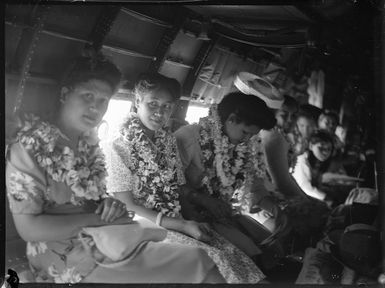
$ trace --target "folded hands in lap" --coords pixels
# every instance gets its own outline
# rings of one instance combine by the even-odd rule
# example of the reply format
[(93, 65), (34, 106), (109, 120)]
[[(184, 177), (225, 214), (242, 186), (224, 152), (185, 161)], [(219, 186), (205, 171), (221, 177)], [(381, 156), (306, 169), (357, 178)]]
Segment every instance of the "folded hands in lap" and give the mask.
[(187, 235), (188, 235), (200, 241), (205, 242), (209, 242), (212, 238), (213, 236), (211, 228), (208, 223), (199, 223), (195, 221), (193, 221), (187, 220), (183, 232)]
[(127, 212), (126, 205), (122, 202), (116, 199), (112, 198), (105, 198), (98, 206), (95, 211), (95, 215), (96, 214), (100, 215), (102, 221), (107, 222), (112, 222), (121, 217), (127, 214)]
[(229, 224), (229, 222), (232, 216), (232, 208), (230, 204), (225, 202), (222, 200), (210, 197), (207, 197), (204, 202), (205, 209), (213, 216), (215, 222), (221, 223), (224, 224)]

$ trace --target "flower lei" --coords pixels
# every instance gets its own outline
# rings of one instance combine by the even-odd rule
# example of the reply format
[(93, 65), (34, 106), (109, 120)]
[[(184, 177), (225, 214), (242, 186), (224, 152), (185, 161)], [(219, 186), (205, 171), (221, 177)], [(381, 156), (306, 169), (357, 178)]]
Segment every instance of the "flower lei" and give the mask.
[(39, 166), (43, 168), (50, 177), (55, 181), (64, 183), (72, 189), (71, 203), (75, 205), (82, 205), (85, 200), (97, 200), (106, 195), (106, 185), (105, 181), (107, 173), (105, 166), (104, 155), (97, 144), (91, 145), (85, 135), (80, 139), (78, 145), (78, 155), (75, 156), (74, 151), (67, 146), (61, 147), (57, 144), (58, 139), (63, 135), (58, 128), (46, 122), (41, 121), (38, 117), (32, 114), (27, 114), (25, 117), (24, 127), (17, 133), (16, 139), (28, 149), (32, 152)]
[(230, 143), (229, 139), (222, 131), (222, 127), (217, 110), (217, 106), (213, 105), (210, 109), (209, 116), (200, 119), (199, 123), (200, 127), (200, 136), (199, 141), (203, 157), (203, 163), (205, 170), (205, 175), (202, 180), (202, 186), (209, 194), (229, 202), (233, 197), (235, 192), (245, 186), (245, 184), (251, 181), (253, 177), (264, 177), (266, 170), (260, 143), (260, 138), (256, 136), (252, 137), (248, 142), (235, 145)]
[(125, 142), (128, 146), (128, 150), (130, 154), (130, 170), (135, 172), (138, 182), (138, 186), (133, 192), (137, 198), (144, 200), (144, 206), (155, 210), (161, 212), (165, 215), (173, 217), (179, 216), (181, 208), (179, 201), (179, 196), (178, 191), (179, 185), (185, 184), (185, 179), (183, 174), (181, 161), (178, 152), (175, 137), (170, 133), (163, 129), (156, 130), (154, 143), (146, 136), (142, 128), (140, 120), (136, 113), (131, 113), (130, 117), (123, 123), (120, 132)]

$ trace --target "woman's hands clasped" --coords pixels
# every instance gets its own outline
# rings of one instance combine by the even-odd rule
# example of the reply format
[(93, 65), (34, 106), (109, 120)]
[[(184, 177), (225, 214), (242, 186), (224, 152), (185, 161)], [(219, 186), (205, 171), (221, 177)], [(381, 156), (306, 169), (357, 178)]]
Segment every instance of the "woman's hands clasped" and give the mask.
[(105, 198), (98, 206), (95, 211), (95, 215), (96, 214), (100, 215), (102, 221), (107, 222), (112, 222), (121, 217), (127, 214), (127, 212), (126, 205), (122, 202), (116, 199), (112, 198)]
[(200, 241), (204, 242), (208, 242), (213, 238), (213, 234), (211, 229), (209, 225), (206, 223), (200, 223), (195, 221), (189, 220), (185, 220), (185, 222), (183, 228), (183, 232), (187, 235), (192, 237)]
[(222, 200), (211, 197), (207, 197), (204, 202), (204, 206), (208, 212), (212, 215), (214, 221), (226, 225), (230, 223), (231, 222), (232, 212), (232, 208), (230, 204), (225, 202)]

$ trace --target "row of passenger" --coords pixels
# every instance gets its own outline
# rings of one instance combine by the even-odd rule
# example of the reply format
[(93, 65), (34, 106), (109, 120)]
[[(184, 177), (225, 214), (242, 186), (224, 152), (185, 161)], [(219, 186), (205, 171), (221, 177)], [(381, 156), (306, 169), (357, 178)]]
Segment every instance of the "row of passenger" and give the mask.
[[(237, 92), (228, 94), (218, 105), (211, 105), (209, 116), (202, 118), (198, 124), (184, 126), (173, 134), (165, 127), (180, 96), (180, 86), (176, 80), (155, 73), (141, 76), (135, 87), (135, 112), (129, 112), (117, 135), (102, 151), (94, 131), (104, 116), (110, 99), (116, 92), (121, 81), (121, 74), (117, 67), (102, 55), (98, 54), (91, 57), (80, 57), (63, 77), (58, 95), (58, 107), (53, 119), (43, 119), (33, 115), (23, 115), (23, 122), (7, 152), (6, 182), (8, 199), (16, 227), (20, 235), (27, 243), (27, 254), (35, 280), (62, 283), (90, 282), (117, 283), (257, 283), (263, 281), (275, 265), (277, 253), (285, 253), (275, 240), (285, 238), (289, 228), (296, 225), (282, 207), (286, 207), (294, 199), (303, 206), (315, 201), (303, 192), (289, 173), (288, 153), (290, 145), (276, 123), (273, 111), (258, 97)], [(122, 229), (130, 229), (132, 221), (131, 211), (167, 230), (165, 239), (156, 237), (140, 244), (134, 253), (115, 263), (97, 245), (85, 244), (80, 236), (85, 227), (106, 227), (119, 224)], [(120, 239), (121, 233), (116, 229), (116, 235), (101, 235), (108, 239)], [(258, 218), (257, 210), (264, 212), (265, 219)], [(139, 224), (141, 218), (134, 218)]]
[[(60, 84), (58, 107), (53, 119), (43, 119), (31, 114), (22, 115), (23, 124), (15, 135), (14, 143), (8, 147), (6, 176), (7, 194), (15, 225), (20, 235), (27, 243), (27, 255), (35, 280), (62, 283), (90, 282), (117, 283), (176, 283), (256, 283), (263, 279), (264, 275), (252, 260), (262, 252), (248, 236), (234, 238), (244, 246), (238, 248), (220, 234), (232, 235), (232, 231), (243, 235), (237, 228), (237, 218), (228, 201), (233, 189), (254, 173), (245, 173), (246, 163), (249, 159), (248, 145), (235, 145), (246, 137), (258, 132), (260, 128), (253, 123), (262, 119), (248, 119), (243, 123), (232, 103), (214, 108), (201, 131), (200, 140), (194, 144), (207, 150), (196, 151), (206, 156), (204, 163), (200, 163), (201, 172), (211, 169), (211, 175), (197, 175), (202, 182), (200, 187), (191, 186), (190, 179), (186, 183), (181, 160), (174, 136), (162, 128), (170, 115), (180, 94), (177, 81), (158, 75), (142, 78), (136, 87), (136, 112), (129, 117), (122, 127), (120, 136), (113, 144), (111, 168), (109, 182), (110, 196), (106, 192), (106, 170), (104, 157), (93, 129), (98, 125), (106, 111), (110, 99), (117, 89), (121, 80), (121, 74), (114, 64), (105, 59), (101, 54), (93, 57), (77, 59)], [(85, 227), (103, 227), (120, 224), (123, 229), (129, 229), (131, 221), (130, 209), (170, 231), (167, 238), (160, 242), (153, 241), (143, 242), (134, 255), (114, 265), (103, 265), (106, 255), (102, 253), (99, 246), (88, 246), (78, 237)], [(182, 217), (183, 204), (190, 201), (195, 207), (196, 216)], [(265, 104), (254, 97), (239, 94), (242, 98), (251, 99), (253, 106), (268, 112)], [(236, 149), (236, 170), (229, 168), (229, 152)], [(217, 175), (216, 167), (211, 167), (214, 158), (223, 165)], [(268, 129), (273, 126), (273, 115), (268, 113), (270, 120)], [(103, 235), (109, 237), (118, 239), (118, 235)], [(198, 141), (194, 138), (188, 137), (186, 141)]]

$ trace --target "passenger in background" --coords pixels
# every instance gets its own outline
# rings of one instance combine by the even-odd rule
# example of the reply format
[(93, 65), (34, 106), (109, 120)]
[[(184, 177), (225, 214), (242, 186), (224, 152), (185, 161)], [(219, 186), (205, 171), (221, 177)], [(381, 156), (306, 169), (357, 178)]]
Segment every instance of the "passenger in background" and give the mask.
[(342, 144), (343, 149), (342, 152), (345, 152), (345, 148), (347, 140), (347, 136), (349, 128), (348, 125), (338, 125), (336, 129), (335, 133), (339, 140)]
[(334, 143), (334, 147), (333, 154), (334, 157), (341, 157), (343, 152), (344, 145), (343, 143), (336, 134), (336, 130), (338, 125), (339, 125), (339, 118), (337, 114), (337, 113), (328, 110), (324, 110), (320, 115), (318, 119), (318, 129), (323, 130), (328, 132), (332, 135)]
[(281, 108), (275, 110), (275, 116), (277, 120), (277, 124), (274, 129), (268, 130), (261, 130), (260, 135), (268, 171), (265, 183), (268, 190), (277, 192), (287, 198), (295, 196), (303, 196), (305, 195), (299, 187), (289, 172), (289, 168), (294, 165), (295, 157), (294, 148), (288, 137), (288, 133), (290, 126), (290, 120), (293, 114), (297, 112), (298, 106), (296, 100), (288, 96), (284, 96), (284, 101)]
[(342, 166), (337, 162), (332, 162), (332, 155), (334, 147), (334, 142), (332, 136), (326, 131), (319, 130), (315, 132), (310, 136), (308, 149), (302, 154), (298, 156), (295, 167), (294, 166), (293, 176), (303, 191), (308, 195), (312, 197), (326, 202), (330, 205), (333, 205), (332, 200), (322, 188), (322, 175), (327, 172), (336, 172), (346, 174)]
[(284, 101), (281, 108), (275, 110), (275, 117), (277, 121), (276, 127), (284, 133), (287, 134), (289, 131), (293, 121), (293, 117), (295, 116), (298, 111), (299, 107), (298, 103), (293, 97), (286, 95), (284, 95)]
[(316, 106), (309, 104), (302, 104), (299, 106), (299, 110), (298, 113), (302, 114), (306, 114), (312, 118), (316, 123), (316, 124), (318, 123), (318, 119), (323, 110), (320, 108)]
[[(107, 195), (105, 183), (106, 170), (103, 154), (98, 144), (95, 128), (100, 122), (106, 111), (110, 99), (117, 90), (122, 75), (115, 65), (101, 55), (95, 53), (89, 57), (81, 57), (70, 66), (60, 86), (57, 97), (58, 109), (50, 121), (42, 121), (34, 115), (26, 115), (24, 122), (13, 144), (9, 147), (7, 155), (6, 178), (7, 194), (16, 227), (20, 235), (27, 243), (27, 256), (36, 282), (74, 283), (81, 282), (120, 283), (158, 283), (163, 282), (182, 283), (222, 283), (223, 279), (220, 275), (215, 265), (203, 250), (185, 246), (177, 246), (156, 242), (148, 242), (141, 246), (135, 255), (114, 266), (115, 263), (94, 245), (85, 247), (86, 243), (79, 239), (79, 233), (86, 227), (104, 227), (119, 224), (127, 224), (132, 222), (125, 204)], [(111, 261), (109, 268), (103, 266), (104, 260)]]
[(288, 133), (288, 138), (294, 148), (294, 154), (297, 156), (302, 154), (308, 149), (309, 141), (310, 136), (317, 127), (316, 123), (313, 117), (309, 114), (300, 111), (297, 115), (290, 133)]
[(126, 204), (129, 209), (167, 229), (168, 234), (164, 242), (175, 244), (183, 244), (204, 249), (217, 265), (221, 273), (228, 283), (257, 283), (265, 277), (248, 256), (210, 228), (207, 223), (184, 219), (181, 213), (180, 194), (187, 189), (175, 137), (166, 127), (167, 123), (180, 96), (180, 86), (177, 80), (158, 74), (147, 74), (140, 77), (135, 87), (135, 104), (136, 112), (130, 114), (121, 127), (119, 136), (113, 140), (107, 152), (108, 172), (109, 176), (107, 181), (108, 191)]
[(334, 135), (337, 127), (339, 123), (339, 119), (337, 114), (335, 112), (328, 110), (324, 110), (320, 115), (318, 119), (318, 129), (327, 131), (333, 135)]

